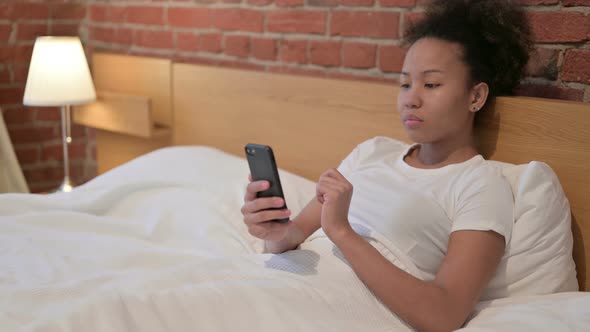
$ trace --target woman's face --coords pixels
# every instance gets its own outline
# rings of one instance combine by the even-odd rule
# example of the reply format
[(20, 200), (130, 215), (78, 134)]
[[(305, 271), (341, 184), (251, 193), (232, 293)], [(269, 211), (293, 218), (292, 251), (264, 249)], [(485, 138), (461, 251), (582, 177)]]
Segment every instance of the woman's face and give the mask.
[(470, 138), (474, 113), (469, 111), (473, 101), (472, 94), (468, 86), (469, 75), (468, 68), (462, 61), (462, 47), (458, 44), (434, 38), (423, 38), (414, 43), (410, 48), (405, 58), (400, 79), (400, 88), (397, 104), (403, 126), (411, 139), (418, 143), (439, 143)]

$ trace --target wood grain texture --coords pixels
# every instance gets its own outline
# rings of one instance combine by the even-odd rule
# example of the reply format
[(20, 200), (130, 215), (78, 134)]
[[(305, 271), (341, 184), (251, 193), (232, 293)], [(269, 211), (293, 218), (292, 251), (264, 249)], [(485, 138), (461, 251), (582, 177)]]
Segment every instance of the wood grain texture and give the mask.
[(95, 87), (97, 91), (105, 91), (116, 92), (133, 95), (150, 97), (151, 102), (151, 106), (154, 122), (161, 125), (171, 126), (173, 121), (172, 117), (171, 60), (134, 56), (122, 55), (103, 53), (94, 53), (92, 59), (92, 71)]
[(151, 136), (154, 128), (149, 98), (144, 96), (135, 96), (126, 94), (101, 91), (97, 91), (97, 99), (95, 102), (79, 106), (73, 107), (73, 119), (76, 123), (95, 128), (105, 130), (147, 138)]

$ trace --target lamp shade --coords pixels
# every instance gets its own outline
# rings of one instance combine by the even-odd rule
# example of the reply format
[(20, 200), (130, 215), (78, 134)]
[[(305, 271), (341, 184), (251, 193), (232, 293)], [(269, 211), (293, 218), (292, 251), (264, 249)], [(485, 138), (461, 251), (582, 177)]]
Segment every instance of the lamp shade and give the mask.
[(32, 106), (58, 106), (82, 104), (95, 100), (96, 96), (95, 90), (82, 45), (78, 37), (51, 37), (45, 36), (37, 38), (34, 46), (26, 84), (23, 103)]

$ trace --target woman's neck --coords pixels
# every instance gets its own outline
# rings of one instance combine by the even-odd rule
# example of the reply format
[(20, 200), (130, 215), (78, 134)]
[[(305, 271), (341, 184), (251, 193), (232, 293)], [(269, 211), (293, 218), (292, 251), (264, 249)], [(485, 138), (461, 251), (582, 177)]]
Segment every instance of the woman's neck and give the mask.
[(460, 163), (470, 159), (479, 154), (472, 139), (467, 141), (457, 142), (453, 144), (451, 142), (439, 143), (427, 143), (418, 145), (416, 148), (412, 149), (406, 158), (406, 162), (415, 167), (422, 168), (438, 168), (453, 164)]

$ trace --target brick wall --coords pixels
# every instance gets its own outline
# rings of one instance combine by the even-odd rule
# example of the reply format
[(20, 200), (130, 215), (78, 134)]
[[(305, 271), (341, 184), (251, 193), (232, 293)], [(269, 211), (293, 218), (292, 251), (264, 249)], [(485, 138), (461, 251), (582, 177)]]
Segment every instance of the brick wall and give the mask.
[[(179, 61), (248, 68), (272, 72), (302, 73), (318, 76), (393, 81), (397, 78), (405, 52), (397, 45), (407, 23), (420, 17), (420, 0), (188, 0), (150, 1), (134, 0), (110, 2), (89, 0), (89, 17), (83, 24), (88, 34), (88, 45), (94, 49), (125, 53), (166, 57)], [(528, 68), (528, 77), (519, 90), (519, 94), (590, 102), (590, 0), (520, 0), (529, 13), (537, 43), (537, 50)]]
[[(0, 88), (0, 106), (7, 107), (8, 124), (27, 178), (34, 189), (54, 183), (61, 175), (57, 162), (60, 157), (57, 151), (59, 132), (58, 113), (23, 108), (20, 104), (33, 37), (39, 33), (38, 29), (47, 29), (47, 33), (54, 34), (69, 26), (67, 33), (79, 34), (90, 52), (95, 50), (170, 58), (176, 61), (328, 77), (393, 82), (397, 79), (405, 51), (399, 47), (401, 34), (407, 23), (420, 17), (422, 0), (117, 0), (95, 0), (79, 1), (53, 0), (49, 1), (18, 1), (19, 5), (0, 5)], [(518, 94), (590, 102), (590, 0), (519, 0), (527, 7), (537, 42), (537, 50), (528, 66), (528, 75)], [(94, 175), (94, 153), (91, 132), (77, 127), (79, 147), (74, 151), (73, 172), (82, 180)], [(51, 153), (45, 152), (52, 147), (55, 151)], [(32, 10), (22, 10), (29, 5)]]
[[(86, 16), (87, 6), (85, 1), (0, 1), (0, 104), (6, 124), (18, 158), (30, 188), (34, 192), (44, 191), (55, 189), (63, 179), (63, 174), (60, 112), (59, 108), (37, 107), (26, 107), (21, 104), (35, 37), (45, 35), (62, 35), (79, 36), (80, 24)], [(71, 176), (76, 183), (84, 182), (96, 174), (96, 168), (93, 147), (93, 132), (89, 129), (79, 126), (72, 126), (73, 141), (70, 147)]]

